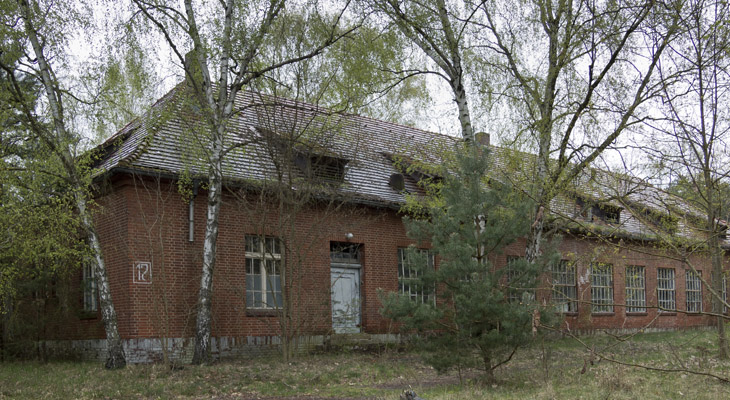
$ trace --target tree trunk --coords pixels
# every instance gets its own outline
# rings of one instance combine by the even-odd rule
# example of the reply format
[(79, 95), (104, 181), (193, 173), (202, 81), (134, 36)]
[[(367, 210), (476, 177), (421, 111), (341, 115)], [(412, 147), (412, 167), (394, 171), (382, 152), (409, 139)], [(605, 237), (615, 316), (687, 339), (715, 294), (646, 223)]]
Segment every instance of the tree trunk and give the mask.
[[(211, 318), (211, 311), (213, 272), (215, 266), (217, 247), (218, 225), (221, 203), (222, 177), (221, 161), (222, 133), (216, 132), (217, 136), (215, 140), (209, 175), (208, 206), (201, 281), (197, 304), (197, 314), (192, 364), (205, 364), (210, 362)], [(224, 129), (219, 127), (218, 132)]]
[(486, 353), (484, 354), (483, 355), (483, 361), (485, 369), (485, 379), (487, 383), (490, 383), (495, 381), (494, 369), (492, 366), (492, 361), (490, 355), (491, 354)]
[[(722, 296), (723, 276), (722, 253), (719, 243), (714, 212), (709, 209), (707, 223), (709, 228), (708, 231), (710, 235), (709, 242), (712, 270), (712, 277), (711, 284), (715, 292), (718, 296)], [(730, 359), (730, 347), (728, 343), (725, 325), (725, 317), (718, 315), (717, 320), (718, 357), (721, 359)], [(724, 304), (716, 295), (713, 299), (714, 311), (719, 314), (722, 314)], [(712, 208), (713, 197), (712, 188), (709, 188), (707, 196), (708, 202)]]
[(122, 341), (118, 331), (117, 316), (112, 300), (111, 292), (104, 260), (102, 255), (100, 241), (95, 229), (91, 216), (86, 208), (87, 204), (84, 195), (80, 193), (77, 196), (77, 207), (79, 211), (83, 226), (86, 231), (87, 235), (88, 244), (92, 252), (94, 267), (94, 274), (96, 280), (103, 324), (105, 328), (107, 343), (107, 350), (108, 352), (105, 364), (106, 369), (117, 369), (126, 366), (126, 360)]
[(544, 226), (544, 219), (546, 211), (549, 206), (552, 196), (552, 191), (546, 188), (549, 175), (548, 164), (550, 137), (549, 133), (541, 136), (545, 139), (541, 140), (539, 153), (537, 158), (538, 168), (536, 174), (535, 183), (536, 187), (533, 190), (533, 198), (537, 199), (533, 223), (531, 224), (526, 243), (525, 256), (526, 261), (533, 263), (539, 257), (541, 250), (542, 237)]
[(454, 99), (457, 105), (459, 121), (461, 126), (462, 135), (464, 140), (471, 144), (475, 143), (475, 139), (466, 95), (466, 91), (462, 81), (463, 79), (461, 75), (453, 77), (452, 78), (451, 84), (454, 96)]
[(76, 162), (68, 147), (72, 140), (71, 136), (66, 129), (60, 89), (53, 78), (54, 74), (46, 59), (43, 46), (33, 23), (31, 8), (27, 0), (19, 1), (26, 33), (34, 51), (38, 64), (38, 68), (53, 121), (53, 126), (56, 136), (41, 129), (36, 132), (51, 148), (60, 159), (63, 165), (72, 189), (75, 193), (76, 207), (83, 227), (86, 233), (88, 244), (92, 252), (95, 273), (99, 294), (103, 322), (107, 338), (108, 356), (105, 364), (107, 368), (113, 369), (125, 366), (126, 362), (120, 335), (118, 334), (117, 317), (113, 304), (104, 261), (98, 236), (94, 226), (93, 218), (89, 212), (85, 185), (77, 169)]

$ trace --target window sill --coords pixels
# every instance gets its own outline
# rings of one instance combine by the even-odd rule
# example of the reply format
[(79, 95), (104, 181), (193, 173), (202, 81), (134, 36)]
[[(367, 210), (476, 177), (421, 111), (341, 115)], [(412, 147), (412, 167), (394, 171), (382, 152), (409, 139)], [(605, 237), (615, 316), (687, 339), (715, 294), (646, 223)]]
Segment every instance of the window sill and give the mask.
[(687, 312), (686, 314), (689, 316), (698, 317), (696, 316), (701, 316), (704, 314), (701, 311), (699, 312)]
[(576, 317), (580, 314), (577, 312), (559, 312), (556, 314), (562, 315), (568, 317)]
[(626, 316), (646, 316), (649, 314), (646, 312), (626, 312)]
[(249, 317), (276, 317), (278, 314), (277, 310), (273, 309), (247, 309), (246, 312), (246, 316)]
[(592, 312), (591, 315), (595, 317), (610, 317), (615, 316), (615, 312)]
[(97, 319), (98, 317), (98, 312), (96, 311), (81, 311), (77, 317), (81, 320), (90, 320)]
[(664, 312), (660, 311), (658, 312), (659, 316), (676, 316), (676, 312), (670, 311)]

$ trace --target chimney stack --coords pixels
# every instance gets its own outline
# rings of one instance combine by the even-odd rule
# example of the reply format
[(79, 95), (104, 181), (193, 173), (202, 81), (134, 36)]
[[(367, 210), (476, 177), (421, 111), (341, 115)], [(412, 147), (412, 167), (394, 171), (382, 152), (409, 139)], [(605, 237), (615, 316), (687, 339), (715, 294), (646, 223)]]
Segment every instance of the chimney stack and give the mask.
[(490, 145), (490, 136), (488, 133), (484, 132), (477, 132), (475, 136), (476, 138), (476, 142), (482, 146), (487, 147), (491, 146)]
[(202, 71), (199, 64), (195, 50), (192, 50), (185, 54), (184, 64), (185, 74), (185, 79), (191, 87), (190, 79), (191, 75), (193, 78), (193, 82), (200, 84), (202, 83)]

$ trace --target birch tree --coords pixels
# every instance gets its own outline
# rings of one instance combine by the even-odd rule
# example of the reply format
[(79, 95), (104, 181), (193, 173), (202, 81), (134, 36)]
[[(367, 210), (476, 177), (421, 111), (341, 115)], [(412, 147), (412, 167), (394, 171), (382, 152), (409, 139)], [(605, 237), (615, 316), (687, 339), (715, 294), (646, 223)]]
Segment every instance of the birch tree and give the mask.
[[(93, 264), (98, 290), (102, 319), (106, 334), (108, 355), (105, 366), (110, 369), (123, 367), (126, 363), (122, 342), (118, 331), (116, 315), (99, 238), (94, 225), (89, 189), (90, 179), (89, 169), (73, 151), (79, 148), (80, 135), (70, 129), (65, 101), (70, 94), (59, 80), (52, 61), (60, 58), (67, 32), (77, 20), (73, 5), (62, 3), (49, 4), (25, 0), (1, 2), (4, 15), (1, 68), (5, 71), (9, 82), (8, 86), (13, 105), (21, 115), (26, 130), (30, 132), (47, 147), (60, 164), (62, 177), (71, 191), (74, 205), (91, 254), (88, 261)], [(23, 75), (30, 76), (37, 80), (42, 88), (43, 107), (34, 107), (35, 97), (25, 91), (21, 82)], [(15, 54), (20, 62), (15, 65), (6, 62), (8, 54)]]
[(185, 0), (179, 9), (165, 1), (132, 0), (137, 15), (141, 15), (162, 37), (184, 69), (193, 99), (200, 109), (206, 133), (199, 140), (208, 165), (207, 180), (207, 212), (200, 286), (197, 302), (193, 364), (208, 363), (211, 334), (211, 305), (213, 286), (213, 271), (215, 266), (223, 177), (222, 169), (224, 157), (231, 148), (225, 139), (230, 122), (238, 113), (234, 101), (239, 92), (249, 87), (273, 71), (322, 54), (327, 48), (353, 30), (340, 27), (346, 5), (334, 13), (322, 12), (318, 3), (288, 4), (290, 8), (295, 9), (308, 17), (307, 28), (324, 33), (317, 42), (301, 42), (295, 54), (287, 54), (280, 58), (266, 51), (265, 45), (275, 33), (272, 29), (280, 19), (286, 16), (285, 0), (251, 2), (228, 0), (210, 4), (194, 5), (192, 0)]
[(674, 181), (672, 188), (704, 215), (704, 222), (696, 221), (702, 228), (701, 236), (704, 243), (699, 248), (710, 257), (712, 273), (710, 290), (713, 300), (713, 311), (717, 316), (719, 357), (730, 358), (730, 351), (725, 330), (725, 318), (720, 311), (728, 305), (723, 299), (723, 251), (720, 237), (726, 233), (728, 213), (727, 180), (730, 175), (730, 155), (729, 151), (730, 129), (727, 98), (730, 94), (730, 33), (725, 25), (730, 13), (730, 5), (719, 1), (694, 0), (687, 3), (687, 11), (679, 21), (680, 35), (675, 43), (669, 47), (659, 70), (667, 84), (663, 88), (658, 118), (648, 121), (653, 132), (650, 144), (642, 147), (649, 155), (652, 162), (661, 166), (660, 172), (663, 176), (667, 175)]
[(381, 13), (394, 24), (406, 38), (423, 51), (426, 56), (436, 64), (437, 70), (418, 68), (408, 70), (410, 76), (423, 73), (434, 74), (444, 79), (448, 83), (458, 110), (458, 117), (462, 137), (468, 142), (474, 142), (475, 138), (471, 114), (468, 103), (466, 81), (467, 75), (462, 54), (466, 45), (465, 33), (469, 33), (468, 29), (471, 16), (476, 10), (476, 6), (471, 4), (465, 4), (463, 13), (457, 13), (456, 6), (448, 7), (445, 0), (420, 1), (377, 0), (371, 3), (375, 9)]
[(536, 203), (526, 249), (526, 258), (533, 261), (540, 253), (545, 218), (553, 198), (567, 187), (626, 131), (641, 121), (644, 104), (655, 95), (658, 88), (655, 73), (658, 61), (675, 34), (677, 17), (682, 13), (681, 3), (666, 3), (651, 1), (598, 2), (538, 0), (515, 4), (489, 0), (479, 4), (480, 19), (473, 22), (482, 29), (478, 38), (479, 56), (484, 66), (482, 85), (478, 90), (503, 104), (495, 109), (507, 114), (513, 128), (514, 141), (527, 143), (526, 147), (537, 154), (536, 163), (530, 174), (534, 183), (527, 190)]
[(376, 5), (400, 30), (436, 64), (437, 70), (422, 72), (438, 74), (448, 82), (457, 106), (462, 136), (468, 141), (473, 139), (472, 114), (467, 98), (470, 94), (479, 108), (478, 114), (491, 126), (507, 128), (510, 143), (537, 154), (530, 167), (527, 191), (536, 203), (526, 249), (527, 260), (534, 261), (540, 253), (545, 217), (552, 199), (569, 185), (628, 129), (641, 120), (642, 105), (658, 91), (655, 73), (657, 63), (676, 30), (675, 23), (683, 4), (648, 1), (597, 2), (538, 0), (517, 3), (492, 0), (478, 1), (405, 1), (381, 0)]

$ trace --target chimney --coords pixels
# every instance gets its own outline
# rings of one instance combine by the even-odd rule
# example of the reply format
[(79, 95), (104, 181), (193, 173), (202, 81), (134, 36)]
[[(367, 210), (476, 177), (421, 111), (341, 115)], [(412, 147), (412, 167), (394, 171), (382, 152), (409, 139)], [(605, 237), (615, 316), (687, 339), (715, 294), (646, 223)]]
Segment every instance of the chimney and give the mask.
[(197, 57), (195, 50), (194, 49), (185, 54), (184, 63), (185, 75), (185, 79), (190, 85), (190, 77), (193, 76), (193, 81), (198, 83), (202, 83), (202, 72)]
[(491, 146), (490, 145), (490, 136), (488, 133), (484, 132), (478, 132), (475, 134), (476, 142), (482, 146), (487, 147)]

